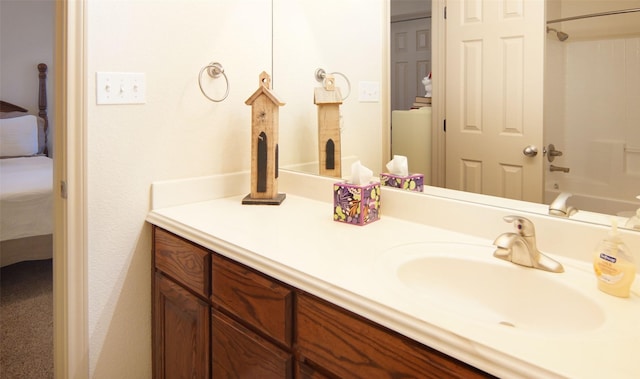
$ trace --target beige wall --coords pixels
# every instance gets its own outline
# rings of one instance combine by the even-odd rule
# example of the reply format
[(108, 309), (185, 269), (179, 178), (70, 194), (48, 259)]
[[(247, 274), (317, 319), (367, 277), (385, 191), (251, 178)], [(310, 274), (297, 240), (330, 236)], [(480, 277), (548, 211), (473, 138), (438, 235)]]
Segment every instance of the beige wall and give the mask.
[[(381, 168), (382, 136), (382, 124), (385, 117), (383, 108), (388, 107), (382, 89), (383, 79), (383, 47), (387, 40), (383, 32), (384, 0), (327, 0), (321, 1), (277, 0), (274, 5), (274, 91), (287, 103), (280, 112), (280, 148), (281, 168), (293, 164), (318, 161), (318, 134), (317, 107), (314, 103), (314, 88), (323, 86), (313, 78), (316, 69), (321, 68), (329, 72), (339, 72), (349, 79), (349, 83), (339, 74), (335, 76), (336, 86), (340, 88), (343, 97), (348, 95), (341, 105), (341, 136), (342, 158), (354, 157), (378, 174)], [(359, 85), (364, 82), (374, 82), (380, 84), (380, 99), (376, 102), (364, 102), (359, 100)], [(343, 166), (342, 175), (348, 175), (351, 169)]]
[[(568, 33), (570, 38), (561, 43), (552, 32), (547, 35), (545, 65), (545, 144), (552, 143), (564, 154), (552, 163), (570, 168), (570, 174), (546, 171), (546, 186), (580, 195), (631, 202), (638, 193), (640, 166), (640, 134), (635, 126), (640, 121), (640, 112), (635, 105), (640, 101), (640, 60), (635, 53), (640, 45), (640, 13), (614, 15), (554, 23), (549, 26)], [(553, 0), (547, 4), (547, 19), (553, 19), (638, 7), (640, 0), (609, 1), (605, 2), (597, 1)], [(593, 206), (590, 210), (607, 213), (633, 211), (633, 206), (600, 208)]]
[[(150, 205), (150, 186), (153, 181), (248, 170), (250, 166), (250, 108), (243, 102), (256, 90), (260, 71), (273, 72), (271, 50), (271, 0), (214, 0), (118, 1), (96, 0), (87, 3), (87, 117), (88, 271), (89, 365), (92, 378), (146, 378), (151, 376), (151, 296), (151, 251), (150, 228), (144, 221)], [(143, 105), (95, 105), (95, 74), (100, 71), (146, 72), (147, 102)], [(203, 66), (214, 60), (223, 63), (231, 85), (229, 97), (221, 103), (210, 102), (200, 92), (196, 77)], [(380, 41), (384, 36), (373, 29), (370, 40), (357, 54), (372, 65), (362, 77), (355, 75), (356, 80), (382, 80)], [(381, 131), (380, 105), (366, 104), (364, 110), (374, 120), (358, 124), (368, 132), (379, 150)], [(307, 97), (311, 103), (314, 85), (309, 72), (308, 91), (284, 95), (275, 90), (286, 104), (280, 111), (281, 122), (285, 113), (294, 110), (292, 96)], [(211, 84), (211, 96), (220, 95), (222, 79), (212, 83), (205, 75), (205, 84)], [(281, 85), (288, 79), (285, 72), (279, 71), (274, 83)], [(327, 69), (350, 70), (352, 66), (332, 65)], [(286, 131), (281, 123), (281, 140)], [(358, 98), (355, 87), (352, 96)], [(355, 12), (362, 7), (351, 7)]]
[[(149, 208), (150, 184), (156, 180), (181, 178), (249, 169), (250, 108), (243, 102), (257, 89), (259, 72), (271, 70), (270, 0), (182, 1), (90, 1), (87, 6), (87, 59), (88, 111), (87, 115), (88, 245), (88, 320), (90, 372), (92, 378), (149, 378), (151, 367), (150, 307), (151, 253), (150, 228), (144, 221)], [(147, 102), (143, 105), (95, 105), (95, 74), (100, 71), (146, 72)], [(228, 98), (222, 103), (212, 103), (200, 93), (196, 77), (203, 66), (214, 60), (223, 63), (231, 86)], [(216, 96), (222, 81), (211, 83), (205, 74), (205, 85), (211, 84), (211, 96)]]

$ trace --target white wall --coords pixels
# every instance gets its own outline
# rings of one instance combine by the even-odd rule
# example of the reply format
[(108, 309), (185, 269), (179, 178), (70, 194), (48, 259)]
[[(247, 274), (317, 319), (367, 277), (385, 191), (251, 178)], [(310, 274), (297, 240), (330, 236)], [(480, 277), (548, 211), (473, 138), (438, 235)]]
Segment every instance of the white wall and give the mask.
[[(280, 148), (281, 166), (303, 162), (318, 161), (318, 134), (317, 107), (314, 103), (314, 88), (323, 86), (313, 78), (317, 67), (329, 72), (339, 72), (346, 75), (351, 85), (351, 92), (340, 107), (342, 116), (341, 144), (343, 157), (356, 157), (366, 166), (378, 173), (382, 166), (382, 127), (384, 115), (383, 106), (387, 106), (382, 92), (383, 72), (383, 49), (388, 37), (384, 35), (383, 13), (385, 4), (384, 0), (331, 0), (315, 1), (279, 0), (274, 2), (274, 90), (287, 104), (280, 110)], [(376, 82), (380, 87), (380, 99), (376, 102), (363, 102), (359, 100), (359, 85), (363, 82)], [(348, 93), (348, 85), (341, 75), (336, 75), (336, 85), (345, 97)], [(343, 167), (343, 175), (350, 171), (350, 167)]]
[[(1, 0), (0, 8), (0, 99), (24, 107), (32, 114), (38, 115), (38, 92), (39, 86), (37, 65), (44, 62), (48, 67), (47, 94), (48, 102), (49, 136), (53, 138), (55, 112), (54, 83), (52, 74), (55, 70), (54, 63), (54, 36), (55, 0), (26, 1), (12, 0)], [(49, 151), (52, 156), (52, 144), (49, 140)]]
[[(231, 172), (250, 169), (250, 107), (243, 102), (258, 88), (258, 74), (264, 70), (273, 74), (275, 92), (287, 104), (280, 109), (280, 141), (281, 163), (299, 163), (303, 157), (284, 153), (305, 136), (290, 133), (288, 121), (297, 110), (300, 101), (313, 107), (313, 88), (318, 84), (311, 78), (316, 65), (349, 73), (355, 87), (360, 80), (382, 81), (381, 24), (383, 1), (357, 0), (346, 8), (350, 13), (339, 14), (341, 28), (351, 29), (354, 22), (360, 31), (352, 35), (361, 43), (339, 61), (314, 60), (308, 70), (295, 61), (284, 69), (278, 66), (282, 61), (276, 58), (272, 69), (271, 0), (193, 0), (137, 1), (95, 0), (87, 3), (88, 141), (88, 276), (90, 368), (92, 378), (147, 378), (151, 376), (151, 251), (150, 228), (144, 221), (150, 206), (150, 184), (154, 181)], [(146, 72), (147, 102), (143, 105), (95, 105), (95, 73), (100, 71)], [(358, 145), (364, 160), (379, 165), (381, 146), (381, 103), (360, 103), (355, 102), (344, 110), (349, 120), (349, 144)], [(220, 103), (209, 102), (199, 91), (197, 77), (201, 68), (212, 60), (222, 62), (230, 82), (229, 98)], [(309, 19), (294, 20), (297, 24), (276, 39), (274, 50), (294, 45), (301, 32), (316, 33), (326, 15), (321, 11)], [(299, 58), (324, 56), (327, 46), (323, 44), (306, 44), (304, 54), (292, 54)], [(224, 92), (222, 78), (212, 83), (205, 74), (204, 83), (214, 98)], [(286, 7), (279, 7), (277, 20), (299, 16)], [(293, 72), (304, 73), (304, 79), (297, 79)], [(312, 128), (315, 132), (315, 112), (313, 108)], [(357, 100), (357, 86), (350, 97)], [(296, 129), (312, 126), (296, 124)]]
[(572, 171), (565, 179), (589, 187), (588, 193), (633, 201), (635, 196), (640, 194), (640, 133), (638, 127), (640, 120), (640, 58), (636, 52), (640, 51), (640, 36), (592, 41), (577, 41), (566, 45), (566, 89), (564, 130), (565, 152), (562, 164), (571, 167)]
[[(151, 232), (144, 220), (150, 206), (150, 184), (154, 181), (244, 170), (250, 168), (250, 108), (243, 103), (257, 88), (260, 71), (271, 72), (271, 4), (270, 0), (162, 1), (90, 1), (87, 5), (87, 53), (88, 115), (87, 119), (88, 239), (89, 363), (92, 378), (151, 378)], [(95, 105), (95, 73), (99, 71), (146, 72), (147, 100), (145, 105)], [(214, 60), (223, 63), (231, 86), (228, 98), (222, 103), (209, 102), (200, 92), (196, 77), (203, 66)], [(204, 82), (213, 96), (221, 95), (223, 80), (211, 82), (205, 74)]]
[[(600, 197), (632, 201), (640, 192), (640, 132), (637, 127), (640, 123), (640, 66), (640, 58), (637, 53), (640, 49), (640, 13), (633, 15), (599, 17), (565, 22), (551, 26), (569, 33), (569, 39), (560, 43), (551, 32), (547, 37), (545, 84), (545, 143), (554, 143), (558, 149), (563, 151), (563, 156), (556, 158), (553, 164), (570, 168), (570, 173), (552, 172), (547, 171), (547, 187), (559, 186), (560, 190)], [(547, 14), (550, 19), (621, 9), (640, 4), (636, 1), (620, 1), (606, 3), (562, 1), (559, 8), (557, 2), (550, 3), (555, 14)], [(610, 209), (610, 213), (629, 211), (633, 209)]]

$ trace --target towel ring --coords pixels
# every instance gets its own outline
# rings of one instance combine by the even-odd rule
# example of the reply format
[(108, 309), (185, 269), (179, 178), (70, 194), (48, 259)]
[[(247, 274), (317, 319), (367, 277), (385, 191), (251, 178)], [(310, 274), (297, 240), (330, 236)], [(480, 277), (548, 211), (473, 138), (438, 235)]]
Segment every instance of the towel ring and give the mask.
[[(221, 102), (226, 99), (229, 93), (230, 86), (228, 78), (225, 73), (223, 67), (220, 63), (216, 62), (212, 62), (205, 66), (201, 69), (198, 78), (198, 83), (201, 91), (206, 98), (214, 102)], [(226, 84), (226, 91), (224, 95), (221, 99), (215, 99), (207, 95), (202, 86), (202, 74), (206, 71), (211, 78), (216, 79), (222, 75), (224, 77)]]
[[(315, 72), (314, 76), (318, 82), (323, 83), (325, 79), (327, 74), (325, 70), (321, 68), (317, 68)], [(347, 84), (348, 88), (347, 94), (342, 98), (343, 101), (348, 98), (351, 92), (351, 85), (349, 79), (343, 73), (337, 72), (333, 72), (329, 74), (332, 75), (338, 75), (342, 76), (345, 80)]]

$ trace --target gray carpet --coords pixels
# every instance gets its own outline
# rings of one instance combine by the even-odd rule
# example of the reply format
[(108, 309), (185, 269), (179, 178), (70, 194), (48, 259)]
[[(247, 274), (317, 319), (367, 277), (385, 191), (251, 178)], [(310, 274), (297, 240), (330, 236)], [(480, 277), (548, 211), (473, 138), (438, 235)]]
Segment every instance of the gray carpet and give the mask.
[(52, 259), (39, 261), (21, 262), (0, 269), (0, 378), (4, 379), (41, 378), (53, 378), (53, 318), (52, 273)]

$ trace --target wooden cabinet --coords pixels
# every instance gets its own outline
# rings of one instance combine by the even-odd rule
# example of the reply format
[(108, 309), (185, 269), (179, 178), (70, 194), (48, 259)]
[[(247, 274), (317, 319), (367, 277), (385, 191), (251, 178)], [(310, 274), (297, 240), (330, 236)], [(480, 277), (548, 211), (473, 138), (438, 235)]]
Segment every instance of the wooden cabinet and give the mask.
[(247, 267), (223, 257), (159, 228), (154, 227), (153, 334), (153, 370), (155, 378), (293, 378), (294, 364), (292, 345), (293, 293), (292, 289)]
[(282, 285), (271, 279), (247, 267), (238, 264), (217, 254), (213, 254), (213, 266), (212, 285), (215, 289), (211, 296), (213, 303), (226, 310), (234, 316), (286, 348), (290, 348), (292, 341), (292, 330), (293, 308), (292, 304), (293, 292), (289, 287)]
[(472, 367), (361, 317), (324, 301), (304, 293), (300, 293), (297, 299), (297, 319), (296, 338), (298, 356), (305, 364), (314, 370), (306, 370), (314, 375), (305, 377), (323, 377), (321, 373), (330, 373), (334, 376), (344, 378), (483, 378), (491, 376)]
[(490, 376), (474, 368), (332, 304), (289, 286), (253, 269), (196, 245), (154, 226), (153, 335), (154, 378), (302, 378), (306, 379), (357, 378), (389, 378), (393, 377), (414, 378), (473, 378)]
[(209, 251), (199, 246), (189, 242), (162, 229), (155, 228), (154, 248), (155, 268), (159, 271), (172, 278), (186, 288), (191, 290), (197, 294), (206, 298), (210, 296), (210, 277), (211, 255)]
[(153, 329), (153, 350), (154, 354), (153, 367), (154, 377), (159, 379), (182, 378), (209, 378), (210, 343), (209, 334), (210, 326), (209, 305), (160, 273), (156, 273), (154, 284)]
[(293, 366), (293, 355), (278, 348), (261, 336), (250, 331), (241, 324), (228, 317), (223, 313), (214, 310), (212, 319), (213, 341), (213, 378), (242, 378), (281, 379), (292, 378)]

